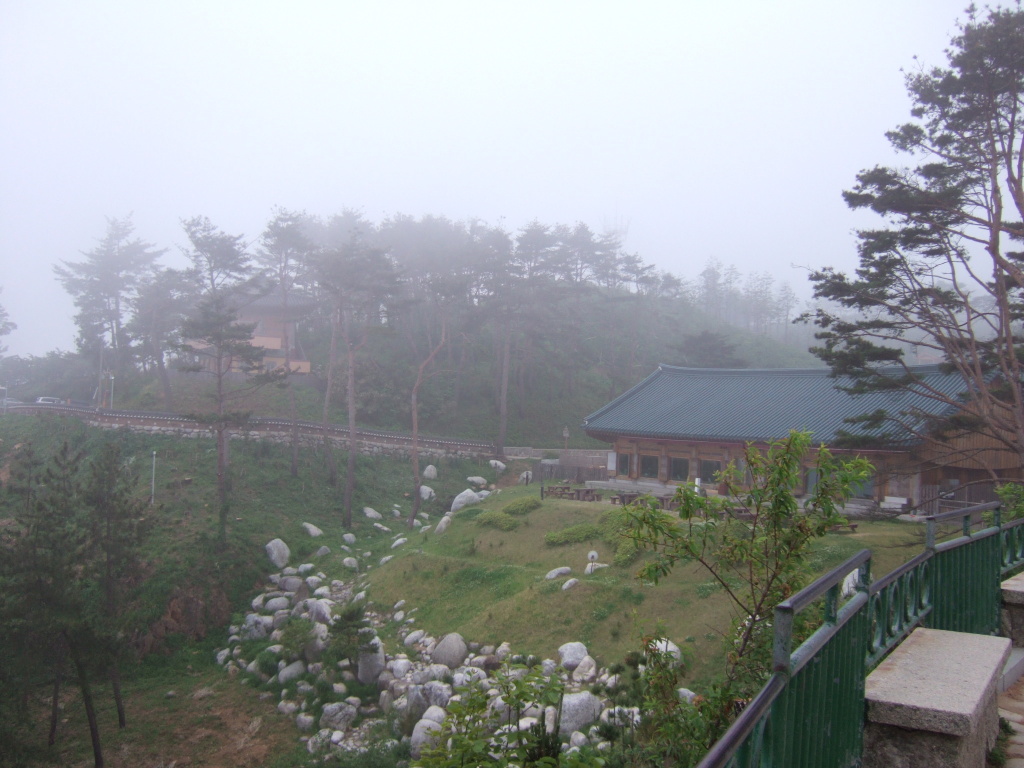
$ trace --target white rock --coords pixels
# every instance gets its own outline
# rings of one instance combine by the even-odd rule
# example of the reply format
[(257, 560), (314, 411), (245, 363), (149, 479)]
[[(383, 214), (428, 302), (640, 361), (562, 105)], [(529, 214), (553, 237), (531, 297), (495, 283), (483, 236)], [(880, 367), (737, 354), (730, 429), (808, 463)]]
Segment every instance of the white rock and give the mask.
[(415, 759), (419, 758), (424, 747), (433, 743), (436, 732), (440, 731), (441, 725), (434, 720), (420, 719), (414, 727), (410, 743), (410, 750), (411, 756)]
[(433, 662), (446, 665), (450, 669), (454, 669), (462, 665), (468, 655), (468, 649), (465, 641), (459, 633), (448, 633), (440, 639), (431, 652), (431, 658)]
[(363, 507), (363, 513), (366, 518), (373, 520), (379, 520), (383, 519), (381, 514), (375, 510), (369, 507)]
[(586, 646), (580, 642), (568, 642), (559, 647), (558, 652), (561, 666), (570, 672), (576, 669), (576, 668), (588, 654)]
[(670, 655), (678, 662), (681, 660), (681, 652), (679, 647), (673, 642), (665, 638), (661, 638), (654, 641), (653, 644), (656, 649), (662, 653)]
[(277, 704), (277, 709), (281, 714), (290, 715), (298, 711), (299, 705), (293, 701), (283, 700)]
[(470, 489), (466, 489), (455, 497), (452, 503), (450, 511), (453, 513), (461, 509), (470, 504), (477, 503), (481, 498), (476, 492)]
[(355, 719), (358, 714), (356, 707), (349, 703), (345, 702), (336, 702), (327, 704), (323, 708), (320, 723), (321, 728), (326, 728), (343, 731), (347, 729)]
[(301, 731), (307, 731), (312, 730), (315, 720), (313, 716), (306, 713), (301, 713), (296, 716), (296, 726)]
[(405, 639), (403, 643), (406, 647), (411, 647), (422, 639), (426, 633), (425, 630), (419, 629), (410, 633)]
[(546, 574), (545, 579), (548, 580), (552, 580), (571, 573), (572, 567), (564, 566), (553, 569)]
[(602, 710), (601, 700), (590, 691), (575, 693), (568, 693), (564, 695), (562, 705), (562, 717), (559, 730), (560, 734), (570, 734), (574, 731), (580, 731), (585, 727), (598, 719)]
[(278, 682), (283, 685), (292, 680), (301, 677), (306, 671), (306, 666), (304, 662), (300, 660), (287, 665), (278, 672)]
[(323, 557), (330, 554), (331, 552), (330, 548), (325, 545), (321, 547), (314, 553), (314, 557), (319, 558)]
[(359, 566), (358, 561), (352, 557), (347, 557), (342, 560), (342, 565), (353, 570), (357, 570), (358, 572)]
[(408, 539), (404, 537), (398, 539), (391, 545), (391, 549), (394, 549), (403, 545), (407, 543)]
[(444, 515), (441, 519), (437, 524), (434, 529), (435, 534), (438, 535), (445, 533), (450, 524), (451, 524), (452, 518), (450, 515)]
[(420, 489), (420, 494), (421, 500), (426, 501), (433, 500), (436, 496), (436, 492), (430, 487), (426, 485), (421, 484)]
[(356, 536), (351, 533), (345, 533), (342, 537), (346, 544), (353, 545), (356, 543)]
[(315, 525), (307, 522), (303, 522), (302, 526), (311, 537), (318, 537), (323, 535), (323, 531)]
[(593, 682), (597, 676), (597, 665), (595, 660), (588, 654), (580, 662), (572, 674), (572, 678), (575, 682), (586, 683)]
[(374, 522), (373, 527), (383, 532), (391, 532), (391, 529), (387, 527), (382, 524)]
[(466, 478), (467, 482), (473, 485), (482, 486), (487, 486), (487, 480), (480, 476), (470, 476)]
[(518, 484), (523, 485), (527, 485), (531, 483), (533, 478), (533, 474), (531, 470), (526, 470), (521, 473), (518, 479)]
[(490, 466), (499, 474), (505, 472), (506, 466), (501, 460), (493, 459), (489, 461)]
[(285, 568), (290, 557), (290, 550), (283, 540), (276, 538), (267, 543), (265, 548), (268, 556), (275, 567), (280, 568)]
[(422, 472), (422, 476), (424, 479), (433, 480), (437, 478), (437, 467), (431, 464), (426, 466)]
[(564, 583), (561, 588), (564, 591), (568, 590), (574, 587), (579, 584), (579, 580), (575, 578), (571, 578)]
[(383, 565), (392, 560), (394, 556), (390, 555), (389, 555), (382, 557), (379, 562), (380, 565)]
[(585, 568), (585, 575), (591, 575), (598, 570), (608, 567), (608, 564), (601, 563), (595, 562), (589, 562)]

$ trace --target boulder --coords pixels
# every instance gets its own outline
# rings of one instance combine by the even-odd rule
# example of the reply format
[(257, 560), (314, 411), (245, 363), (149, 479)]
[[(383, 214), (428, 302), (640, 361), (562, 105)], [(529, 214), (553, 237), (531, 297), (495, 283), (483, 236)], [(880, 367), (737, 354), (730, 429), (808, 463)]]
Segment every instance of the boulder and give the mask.
[(306, 666), (304, 662), (300, 660), (287, 665), (278, 672), (278, 681), (281, 685), (285, 685), (292, 680), (300, 677), (306, 673)]
[(432, 707), (443, 708), (447, 706), (452, 695), (452, 686), (441, 681), (429, 681), (423, 685), (423, 692), (426, 699)]
[(451, 523), (452, 519), (450, 515), (444, 515), (434, 528), (435, 535), (444, 534)]
[(422, 714), (422, 719), (431, 720), (438, 723), (442, 723), (447, 715), (446, 711), (441, 706), (431, 706)]
[(572, 571), (571, 567), (565, 566), (553, 569), (546, 574), (545, 579), (548, 580), (552, 580), (567, 575)]
[(426, 634), (425, 630), (419, 629), (410, 633), (405, 639), (403, 643), (406, 647), (411, 647), (422, 639)]
[(384, 651), (379, 638), (374, 638), (369, 648), (360, 651), (358, 656), (357, 673), (357, 679), (364, 684), (373, 683), (384, 669), (386, 661)]
[(369, 507), (363, 507), (363, 513), (366, 518), (373, 520), (379, 520), (383, 519), (381, 514), (375, 510)]
[(490, 466), (499, 474), (503, 473), (506, 469), (506, 465), (498, 459), (493, 459), (489, 461)]
[(523, 485), (528, 485), (532, 482), (533, 474), (531, 470), (527, 470), (522, 472), (519, 476), (518, 480), (518, 484)]
[(320, 721), (320, 727), (343, 731), (347, 729), (356, 718), (358, 714), (357, 708), (351, 704), (346, 702), (335, 702), (324, 705)]
[(426, 485), (421, 484), (420, 489), (420, 494), (421, 500), (426, 501), (433, 500), (436, 496), (435, 491), (430, 487)]
[(394, 549), (403, 545), (407, 543), (408, 539), (404, 537), (400, 537), (391, 545), (391, 549)]
[(572, 673), (572, 677), (575, 682), (586, 683), (593, 682), (597, 676), (597, 665), (595, 660), (588, 654), (580, 662)]
[(284, 610), (290, 608), (290, 601), (288, 597), (280, 596), (268, 599), (264, 605), (264, 610), (268, 613), (274, 613), (280, 610)]
[(431, 653), (431, 658), (434, 663), (446, 665), (450, 669), (454, 669), (462, 665), (468, 654), (468, 648), (462, 636), (458, 633), (448, 633), (441, 638), (435, 646)]
[(589, 562), (585, 568), (585, 575), (591, 575), (598, 570), (608, 567), (608, 564), (601, 563), (597, 562)]
[(476, 503), (480, 500), (480, 496), (474, 491), (470, 489), (466, 489), (455, 497), (452, 503), (450, 511), (454, 513), (468, 505)]
[(319, 548), (314, 554), (314, 557), (319, 558), (323, 557), (327, 555), (332, 554), (330, 548), (325, 545)]
[(342, 560), (342, 565), (350, 569), (358, 571), (359, 567), (358, 561), (352, 557), (347, 557)]
[(343, 539), (347, 545), (354, 545), (356, 542), (356, 538), (354, 534), (350, 533), (346, 533), (343, 535)]
[(392, 559), (393, 559), (393, 555), (389, 555), (381, 558), (379, 562), (380, 565), (384, 565)]
[(323, 531), (315, 525), (307, 522), (303, 522), (302, 526), (311, 537), (318, 537), (323, 535)]
[(579, 665), (588, 654), (586, 646), (580, 642), (570, 642), (564, 644), (558, 648), (558, 652), (561, 666), (571, 672)]
[(653, 641), (653, 646), (659, 651), (664, 654), (671, 655), (676, 662), (681, 661), (681, 652), (679, 647), (673, 642), (665, 638), (660, 638)]
[(582, 692), (565, 694), (562, 703), (562, 715), (559, 728), (559, 733), (565, 735), (570, 734), (574, 731), (583, 731), (585, 727), (599, 719), (602, 709), (602, 703), (600, 698), (588, 691)]
[(571, 578), (564, 583), (561, 588), (564, 591), (568, 590), (574, 587), (579, 584), (579, 580), (575, 578)]
[(437, 478), (437, 468), (432, 464), (425, 467), (422, 473), (422, 479), (433, 480)]
[(296, 726), (301, 731), (308, 731), (312, 730), (315, 723), (315, 719), (312, 715), (305, 713), (301, 713), (296, 716)]
[(487, 485), (487, 480), (480, 476), (470, 476), (465, 479), (470, 484), (483, 487)]
[(412, 758), (419, 759), (423, 748), (433, 744), (437, 734), (441, 729), (441, 724), (433, 720), (424, 719), (420, 719), (414, 727), (410, 743), (410, 754)]
[(276, 538), (266, 544), (265, 548), (269, 559), (275, 567), (280, 569), (286, 566), (290, 557), (290, 550), (283, 540)]

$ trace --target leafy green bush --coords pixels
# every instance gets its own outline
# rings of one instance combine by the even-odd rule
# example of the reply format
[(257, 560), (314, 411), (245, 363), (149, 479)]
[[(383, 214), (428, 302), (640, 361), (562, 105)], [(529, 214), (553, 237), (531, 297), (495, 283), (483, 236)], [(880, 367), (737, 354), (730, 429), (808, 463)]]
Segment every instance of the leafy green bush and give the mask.
[(485, 512), (485, 510), (478, 508), (472, 508), (459, 511), (458, 514), (461, 519), (468, 520), (474, 519)]
[(263, 674), (271, 677), (277, 673), (279, 656), (271, 651), (263, 650), (256, 658), (256, 665), (258, 670)]
[(545, 535), (545, 541), (548, 545), (557, 546), (576, 543), (581, 543), (601, 538), (601, 529), (596, 523), (582, 523), (576, 525), (570, 526), (559, 531), (552, 531)]
[(501, 511), (486, 511), (476, 516), (476, 521), (478, 525), (488, 527), (493, 527), (503, 531), (512, 531), (519, 527), (521, 521)]
[(505, 513), (510, 515), (523, 516), (541, 507), (543, 502), (534, 497), (524, 497), (505, 505), (502, 510)]

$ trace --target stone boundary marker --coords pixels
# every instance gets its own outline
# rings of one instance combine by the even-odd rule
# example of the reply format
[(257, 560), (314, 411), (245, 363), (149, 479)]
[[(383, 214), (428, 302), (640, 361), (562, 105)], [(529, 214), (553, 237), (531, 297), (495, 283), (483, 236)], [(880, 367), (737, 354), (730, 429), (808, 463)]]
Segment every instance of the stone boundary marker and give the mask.
[(864, 738), (863, 768), (880, 768), (899, 765), (903, 768), (933, 768), (940, 766), (983, 768), (988, 750), (994, 745), (998, 732), (997, 695), (1002, 672), (1010, 652), (1011, 642), (1008, 638), (917, 628), (868, 676), (865, 687), (867, 710)]

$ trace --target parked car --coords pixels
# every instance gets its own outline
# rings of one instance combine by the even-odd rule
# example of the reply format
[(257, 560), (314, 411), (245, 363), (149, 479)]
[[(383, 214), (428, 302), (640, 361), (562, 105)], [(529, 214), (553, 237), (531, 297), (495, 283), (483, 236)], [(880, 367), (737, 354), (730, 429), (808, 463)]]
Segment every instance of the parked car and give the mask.
[(35, 399), (35, 404), (57, 404), (59, 405), (64, 404), (64, 400), (56, 397), (42, 396)]

